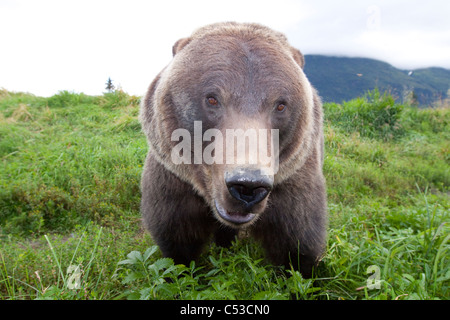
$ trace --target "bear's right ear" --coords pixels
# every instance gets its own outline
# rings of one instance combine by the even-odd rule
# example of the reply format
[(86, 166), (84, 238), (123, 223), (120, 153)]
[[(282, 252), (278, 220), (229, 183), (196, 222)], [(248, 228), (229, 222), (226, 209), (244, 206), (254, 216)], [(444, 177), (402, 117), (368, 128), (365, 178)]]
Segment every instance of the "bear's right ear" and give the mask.
[(183, 39), (179, 39), (173, 46), (172, 51), (174, 57), (176, 54), (177, 53), (191, 41), (191, 38), (181, 38)]

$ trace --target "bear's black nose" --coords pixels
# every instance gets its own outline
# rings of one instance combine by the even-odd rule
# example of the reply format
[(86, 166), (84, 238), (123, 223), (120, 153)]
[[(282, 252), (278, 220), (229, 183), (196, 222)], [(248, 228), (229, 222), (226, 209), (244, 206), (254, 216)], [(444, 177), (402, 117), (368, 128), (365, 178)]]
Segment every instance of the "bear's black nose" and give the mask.
[(245, 205), (246, 209), (249, 209), (266, 198), (273, 186), (273, 178), (269, 176), (260, 174), (259, 170), (244, 171), (238, 170), (240, 171), (230, 175), (226, 175), (225, 180), (228, 189), (231, 195), (236, 199), (240, 201)]

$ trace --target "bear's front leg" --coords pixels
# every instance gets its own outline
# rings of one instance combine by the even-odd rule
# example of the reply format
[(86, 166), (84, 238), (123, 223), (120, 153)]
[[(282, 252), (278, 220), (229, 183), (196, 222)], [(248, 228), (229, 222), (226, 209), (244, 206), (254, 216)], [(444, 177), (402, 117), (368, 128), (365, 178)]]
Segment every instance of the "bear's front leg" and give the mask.
[(326, 247), (326, 234), (327, 220), (325, 188), (320, 179), (309, 184), (304, 180), (304, 185), (286, 183), (281, 187), (274, 188), (271, 195), (272, 202), (256, 223), (252, 232), (256, 239), (260, 241), (265, 250), (267, 256), (273, 264), (285, 266), (289, 269), (291, 264), (295, 269), (299, 270), (304, 278), (311, 278), (313, 267), (317, 265)]
[(153, 239), (160, 248), (164, 256), (174, 259), (175, 264), (189, 265), (190, 261), (197, 259), (201, 253), (213, 230), (214, 221), (209, 213), (209, 209), (202, 198), (197, 195), (192, 186), (181, 180), (156, 161), (150, 154), (146, 161), (142, 181), (142, 192), (141, 209), (144, 225), (151, 235)]

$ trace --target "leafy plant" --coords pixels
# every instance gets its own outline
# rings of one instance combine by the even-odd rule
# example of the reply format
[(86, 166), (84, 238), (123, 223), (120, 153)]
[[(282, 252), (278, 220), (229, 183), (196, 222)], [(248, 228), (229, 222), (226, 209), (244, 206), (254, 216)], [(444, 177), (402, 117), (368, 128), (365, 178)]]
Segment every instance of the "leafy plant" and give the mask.
[(329, 121), (337, 123), (348, 131), (357, 131), (363, 136), (371, 138), (380, 138), (384, 140), (391, 140), (400, 136), (403, 132), (402, 128), (399, 122), (400, 117), (403, 109), (403, 105), (397, 104), (392, 96), (386, 93), (382, 94), (376, 88), (372, 91), (367, 92), (365, 96), (346, 102), (341, 105), (335, 104), (329, 104), (330, 112), (327, 118)]

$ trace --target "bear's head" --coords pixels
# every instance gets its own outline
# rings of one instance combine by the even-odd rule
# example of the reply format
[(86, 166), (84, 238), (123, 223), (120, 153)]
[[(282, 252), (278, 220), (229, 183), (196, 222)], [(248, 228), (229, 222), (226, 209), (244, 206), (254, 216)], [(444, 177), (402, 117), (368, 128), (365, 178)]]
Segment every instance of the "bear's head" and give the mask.
[(313, 143), (317, 138), (319, 125), (314, 126), (314, 113), (320, 113), (319, 104), (311, 86), (303, 72), (304, 59), (300, 52), (289, 45), (284, 35), (258, 24), (218, 23), (201, 28), (188, 37), (177, 41), (173, 47), (173, 59), (152, 83), (142, 103), (140, 119), (149, 142), (151, 154), (170, 171), (184, 181), (190, 183), (198, 194), (204, 198), (219, 221), (236, 228), (251, 225), (270, 205), (270, 194), (279, 184), (301, 168), (314, 149)]

